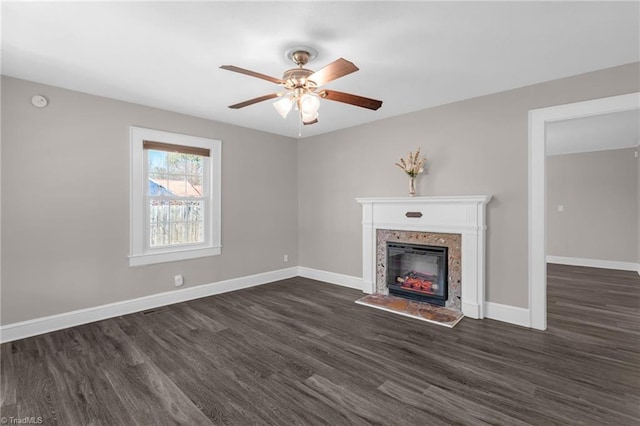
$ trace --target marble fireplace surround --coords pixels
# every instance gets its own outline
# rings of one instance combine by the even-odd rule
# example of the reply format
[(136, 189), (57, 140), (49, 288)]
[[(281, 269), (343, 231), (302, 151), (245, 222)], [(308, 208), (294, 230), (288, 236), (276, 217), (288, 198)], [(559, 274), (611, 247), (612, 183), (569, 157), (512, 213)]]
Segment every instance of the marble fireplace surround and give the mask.
[(461, 312), (461, 291), (460, 287), (461, 279), (461, 234), (433, 233), (410, 231), (391, 230), (383, 229), (378, 229), (376, 233), (376, 243), (377, 247), (376, 258), (376, 284), (375, 293), (388, 294), (388, 289), (386, 281), (387, 259), (387, 242), (399, 242), (431, 246), (448, 247), (448, 274), (447, 278), (448, 290), (448, 299), (446, 300), (445, 307)]
[(363, 229), (363, 290), (367, 293), (378, 293), (377, 286), (378, 265), (377, 258), (377, 238), (378, 230), (407, 231), (440, 234), (461, 234), (461, 262), (460, 275), (461, 311), (467, 317), (478, 319), (484, 318), (485, 285), (485, 263), (486, 205), (492, 196), (482, 195), (476, 196), (403, 197), (385, 198), (357, 198), (363, 209), (362, 223)]

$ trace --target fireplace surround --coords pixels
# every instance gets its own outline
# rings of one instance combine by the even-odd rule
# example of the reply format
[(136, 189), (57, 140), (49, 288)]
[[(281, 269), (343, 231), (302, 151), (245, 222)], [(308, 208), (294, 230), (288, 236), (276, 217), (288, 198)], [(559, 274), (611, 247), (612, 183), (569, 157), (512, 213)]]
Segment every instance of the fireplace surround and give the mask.
[(389, 242), (394, 242), (414, 244), (426, 246), (446, 247), (447, 251), (447, 261), (448, 297), (444, 305), (446, 307), (461, 312), (461, 234), (434, 233), (430, 232), (377, 229), (375, 233), (376, 253), (376, 273), (375, 288), (371, 293), (388, 294), (387, 279), (387, 266), (386, 247)]
[(386, 280), (380, 280), (380, 270), (386, 266), (381, 265), (377, 254), (379, 250), (378, 233), (400, 233), (404, 231), (415, 232), (416, 237), (447, 240), (452, 235), (460, 238), (457, 268), (460, 277), (452, 279), (451, 266), (449, 270), (449, 289), (451, 294), (451, 281), (459, 285), (458, 309), (467, 317), (479, 319), (484, 318), (485, 284), (485, 262), (486, 206), (492, 196), (475, 196), (421, 197), (367, 198), (357, 198), (356, 201), (362, 205), (363, 247), (363, 291), (367, 293), (382, 293), (386, 287)]

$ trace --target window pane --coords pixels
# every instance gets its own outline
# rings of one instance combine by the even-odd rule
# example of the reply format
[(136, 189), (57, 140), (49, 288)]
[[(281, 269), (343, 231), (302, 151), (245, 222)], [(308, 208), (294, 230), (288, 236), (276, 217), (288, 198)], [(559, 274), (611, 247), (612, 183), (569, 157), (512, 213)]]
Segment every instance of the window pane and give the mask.
[(162, 200), (150, 200), (149, 204), (150, 224), (157, 224), (169, 222), (169, 202)]
[(153, 247), (167, 245), (169, 244), (169, 223), (162, 223), (160, 224), (152, 224), (150, 227), (150, 246)]
[(148, 150), (147, 155), (148, 163), (147, 165), (149, 173), (167, 173), (167, 152), (151, 150)]
[(148, 194), (154, 196), (199, 197), (207, 195), (203, 193), (204, 157), (198, 155), (186, 154), (171, 152), (148, 150), (147, 156), (148, 160), (147, 168), (148, 172)]
[(155, 196), (173, 196), (174, 194), (170, 191), (168, 179), (166, 174), (156, 173), (150, 176), (148, 182), (148, 195)]
[(185, 180), (184, 175), (170, 174), (172, 175), (168, 175), (167, 184), (167, 188), (171, 193), (172, 195), (177, 196), (186, 196), (185, 191)]
[(179, 244), (199, 243), (204, 241), (204, 227), (203, 223), (204, 213), (204, 201), (200, 200), (195, 201), (175, 200), (160, 200), (154, 199), (149, 201), (150, 240), (150, 247), (164, 246), (168, 245)]
[(202, 222), (179, 222), (175, 223), (171, 223), (171, 244), (183, 244), (203, 242), (204, 240), (204, 236)]
[(204, 157), (195, 155), (189, 155), (184, 157), (186, 157), (185, 170), (185, 174), (199, 176), (203, 176), (203, 165)]
[(189, 175), (186, 177), (187, 181), (187, 186), (191, 192), (195, 193), (198, 196), (204, 196), (203, 191), (203, 177), (200, 175)]
[(188, 211), (188, 213), (185, 217), (185, 221), (204, 221), (204, 201), (188, 201), (184, 203), (186, 203)]
[(203, 217), (204, 203), (203, 201), (172, 201), (170, 208), (170, 222), (182, 222), (201, 221)]
[(167, 164), (168, 172), (172, 174), (184, 175), (186, 173), (185, 169), (185, 165), (187, 161), (187, 157), (189, 157), (189, 155), (177, 153), (167, 153)]

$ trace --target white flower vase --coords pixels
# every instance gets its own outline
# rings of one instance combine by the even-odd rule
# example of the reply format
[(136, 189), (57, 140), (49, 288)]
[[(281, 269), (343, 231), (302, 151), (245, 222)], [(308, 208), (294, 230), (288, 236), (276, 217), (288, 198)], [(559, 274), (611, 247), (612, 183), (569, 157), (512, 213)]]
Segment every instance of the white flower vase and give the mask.
[(409, 195), (410, 197), (414, 197), (416, 195), (415, 178), (416, 177), (410, 177), (409, 182)]

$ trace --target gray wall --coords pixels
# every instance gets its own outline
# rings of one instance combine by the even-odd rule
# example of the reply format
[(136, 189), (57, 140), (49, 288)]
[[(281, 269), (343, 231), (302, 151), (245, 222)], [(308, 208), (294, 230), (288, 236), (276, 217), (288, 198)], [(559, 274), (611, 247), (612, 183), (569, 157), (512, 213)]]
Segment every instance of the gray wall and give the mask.
[[(10, 78), (2, 77), (2, 325), (20, 321), (172, 290), (174, 274), (184, 274), (185, 286), (193, 286), (297, 265), (297, 142), (293, 139), (183, 115)], [(138, 126), (222, 140), (222, 256), (132, 268), (128, 266), (129, 242), (129, 125)], [(44, 94), (51, 102), (47, 108), (38, 110), (29, 103), (33, 94)], [(289, 254), (289, 263), (282, 262), (284, 253)]]
[[(634, 155), (636, 148), (547, 156), (547, 211), (546, 215), (547, 255), (627, 262), (636, 262), (638, 257), (638, 163)], [(564, 211), (558, 212), (558, 205), (563, 205)]]
[[(354, 200), (355, 196), (407, 196), (408, 182), (403, 173), (392, 164), (420, 145), (428, 159), (428, 172), (417, 180), (419, 195), (493, 194), (488, 210), (487, 298), (493, 302), (527, 307), (527, 113), (530, 109), (639, 91), (639, 64), (633, 64), (437, 107), (307, 139), (296, 140), (216, 122), (10, 78), (2, 76), (2, 259), (2, 325), (172, 290), (174, 274), (184, 274), (186, 287), (298, 265), (361, 277), (361, 208)], [(128, 129), (133, 125), (223, 140), (223, 256), (132, 268), (128, 267), (129, 235)], [(29, 100), (34, 93), (48, 96), (51, 106), (40, 110), (31, 106)], [(281, 260), (284, 253), (289, 254), (289, 264)]]
[[(361, 242), (361, 210), (354, 197), (407, 196), (407, 178), (393, 163), (419, 146), (428, 158), (428, 172), (420, 177), (418, 183), (419, 195), (491, 194), (495, 197), (488, 206), (487, 263), (487, 299), (492, 302), (528, 307), (527, 261), (528, 189), (528, 111), (532, 109), (640, 91), (639, 64), (635, 63), (441, 106), (299, 141), (299, 258), (302, 266), (355, 276), (362, 276)], [(421, 85), (416, 85), (416, 96), (421, 96)]]

